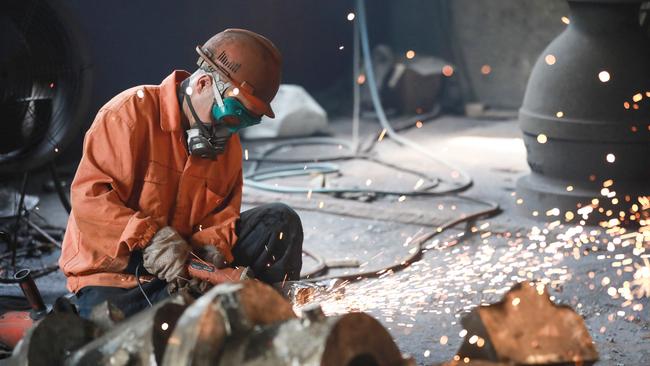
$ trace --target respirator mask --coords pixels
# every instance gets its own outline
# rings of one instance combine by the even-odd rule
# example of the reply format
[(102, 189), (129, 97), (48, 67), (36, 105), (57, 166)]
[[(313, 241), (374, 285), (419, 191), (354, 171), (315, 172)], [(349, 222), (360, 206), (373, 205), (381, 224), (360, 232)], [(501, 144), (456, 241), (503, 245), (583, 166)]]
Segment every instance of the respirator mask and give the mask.
[[(223, 97), (222, 94), (230, 87), (230, 83), (222, 81), (220, 75), (216, 72), (209, 72), (202, 70), (213, 78), (212, 86), (214, 97), (211, 113), (212, 121), (206, 123), (200, 120), (193, 106), (187, 89), (189, 78), (181, 83), (181, 88), (191, 113), (195, 121), (195, 125), (187, 131), (187, 142), (189, 153), (194, 156), (210, 159), (215, 159), (217, 155), (222, 154), (231, 135), (244, 128), (261, 123), (261, 118), (250, 113), (239, 100), (233, 97)], [(234, 87), (232, 94), (237, 95), (239, 90)]]

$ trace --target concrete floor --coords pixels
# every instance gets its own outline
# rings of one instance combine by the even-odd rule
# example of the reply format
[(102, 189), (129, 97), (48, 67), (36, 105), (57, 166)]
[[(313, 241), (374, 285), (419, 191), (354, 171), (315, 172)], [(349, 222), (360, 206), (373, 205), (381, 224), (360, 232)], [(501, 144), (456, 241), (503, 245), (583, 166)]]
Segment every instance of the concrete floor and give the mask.
[[(608, 288), (622, 289), (634, 273), (634, 266), (643, 264), (643, 256), (630, 245), (605, 243), (606, 234), (594, 228), (560, 225), (552, 227), (515, 214), (516, 199), (515, 184), (517, 178), (526, 173), (525, 150), (515, 121), (491, 121), (445, 116), (403, 133), (449, 163), (468, 172), (474, 180), (474, 186), (462, 195), (497, 202), (504, 211), (498, 216), (472, 223), (478, 233), (465, 232), (464, 224), (450, 229), (424, 243), (425, 252), (421, 260), (402, 271), (346, 285), (342, 291), (317, 298), (329, 315), (355, 310), (369, 312), (386, 326), (403, 352), (415, 358), (418, 364), (431, 365), (451, 359), (462, 342), (459, 318), (475, 305), (495, 302), (516, 282), (531, 278), (547, 282), (556, 302), (569, 304), (583, 317), (602, 358), (598, 365), (643, 365), (650, 356), (648, 321), (648, 298), (625, 300), (622, 293), (610, 297)], [(470, 213), (485, 207), (454, 197), (411, 197), (387, 196), (368, 202), (332, 198), (324, 195), (292, 195), (263, 192), (246, 187), (244, 195), (244, 208), (268, 201), (285, 201), (296, 207), (302, 218), (305, 234), (305, 248), (329, 260), (348, 258), (358, 259), (362, 268), (333, 270), (332, 274), (374, 270), (401, 261), (414, 250), (414, 238), (427, 233), (464, 213)], [(396, 172), (366, 161), (340, 162), (341, 176), (327, 178), (327, 184), (379, 188), (387, 190), (412, 190), (420, 178), (412, 174)], [(451, 171), (412, 150), (397, 146), (387, 138), (374, 148), (378, 156), (406, 168), (410, 168), (449, 180)], [(65, 226), (66, 215), (53, 194), (42, 195), (38, 210), (53, 224)], [(47, 300), (51, 301), (65, 292), (63, 276), (58, 272), (36, 281)], [(294, 149), (279, 152), (280, 156), (311, 156), (323, 153), (339, 153), (337, 146), (306, 150)], [(330, 126), (334, 135), (349, 139), (350, 120), (334, 121)], [(576, 242), (581, 233), (589, 233), (589, 250), (576, 249)], [(294, 178), (280, 183), (305, 185), (316, 184), (317, 178)], [(374, 122), (366, 121), (362, 125), (362, 135), (367, 136), (380, 130)], [(245, 142), (245, 147), (253, 157), (263, 142)], [(55, 261), (59, 253), (53, 253), (25, 264)], [(1, 294), (18, 293), (17, 287), (2, 285)], [(305, 272), (314, 267), (314, 262), (305, 257)]]

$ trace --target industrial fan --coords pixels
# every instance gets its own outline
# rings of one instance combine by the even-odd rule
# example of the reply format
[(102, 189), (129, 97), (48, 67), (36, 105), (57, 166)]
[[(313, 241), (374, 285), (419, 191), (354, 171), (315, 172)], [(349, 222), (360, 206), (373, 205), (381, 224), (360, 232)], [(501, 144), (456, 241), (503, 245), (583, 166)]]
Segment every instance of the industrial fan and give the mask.
[[(45, 166), (49, 167), (61, 200), (69, 211), (69, 205), (67, 197), (60, 184), (53, 163), (55, 157), (68, 146), (81, 130), (87, 114), (90, 97), (90, 65), (80, 32), (75, 27), (75, 21), (60, 0), (11, 0), (2, 2), (0, 16), (0, 176), (10, 177), (23, 176), (21, 188), (17, 194), (5, 194), (0, 205), (9, 206), (13, 215), (0, 230), (0, 240), (6, 243), (12, 258), (12, 265), (15, 272), (16, 252), (25, 239), (37, 236), (42, 240), (61, 246), (45, 228), (39, 227), (29, 220), (30, 213), (25, 204), (25, 191), (30, 173)], [(0, 268), (0, 281), (6, 282), (8, 273)]]

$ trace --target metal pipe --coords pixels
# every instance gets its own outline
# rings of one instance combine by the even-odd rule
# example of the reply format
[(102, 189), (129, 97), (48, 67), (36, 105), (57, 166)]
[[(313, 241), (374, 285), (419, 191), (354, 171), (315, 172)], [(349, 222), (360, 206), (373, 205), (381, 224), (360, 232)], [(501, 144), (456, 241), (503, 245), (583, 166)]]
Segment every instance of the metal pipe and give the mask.
[(19, 285), (23, 293), (27, 299), (32, 310), (31, 315), (33, 319), (38, 319), (45, 315), (46, 311), (47, 310), (41, 295), (30, 273), (30, 269), (22, 269), (14, 274), (14, 279), (18, 280)]
[(23, 221), (29, 226), (36, 231), (41, 235), (48, 241), (60, 249), (62, 248), (61, 243), (55, 239), (49, 234), (38, 226), (25, 217), (23, 217)]

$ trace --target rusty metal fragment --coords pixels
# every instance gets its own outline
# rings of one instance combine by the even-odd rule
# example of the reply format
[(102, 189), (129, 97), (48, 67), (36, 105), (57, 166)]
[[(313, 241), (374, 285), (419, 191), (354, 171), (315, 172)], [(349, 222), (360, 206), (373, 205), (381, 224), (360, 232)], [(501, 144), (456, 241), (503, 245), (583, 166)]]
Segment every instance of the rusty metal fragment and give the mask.
[(598, 354), (582, 318), (569, 307), (555, 304), (551, 301), (544, 285), (526, 282), (515, 285), (498, 303), (476, 308), (460, 322), (468, 332), (458, 352), (461, 362), (466, 359), (473, 361), (483, 360), (487, 361), (529, 365), (568, 364), (592, 364), (598, 360)]
[(215, 364), (219, 358), (226, 338), (230, 336), (237, 336), (249, 331), (253, 326), (271, 324), (296, 317), (289, 303), (272, 288), (257, 281), (242, 281), (244, 282), (222, 284), (211, 289), (188, 308), (179, 320), (173, 334), (169, 337), (163, 365), (194, 365)]
[(354, 313), (326, 318), (319, 306), (303, 310), (303, 317), (299, 319), (292, 319), (279, 323), (255, 328), (243, 336), (230, 338), (226, 341), (218, 365), (241, 365), (245, 366), (278, 365), (350, 366), (361, 365), (408, 365), (413, 364), (411, 359), (403, 359), (400, 352), (387, 331), (377, 320), (364, 313)]

